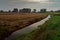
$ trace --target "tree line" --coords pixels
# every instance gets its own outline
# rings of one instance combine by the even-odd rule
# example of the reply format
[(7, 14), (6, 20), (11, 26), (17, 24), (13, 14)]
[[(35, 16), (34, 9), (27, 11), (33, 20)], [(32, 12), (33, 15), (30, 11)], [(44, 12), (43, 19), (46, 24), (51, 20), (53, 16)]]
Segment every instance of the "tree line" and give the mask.
[[(31, 13), (31, 12), (35, 13), (38, 11), (36, 9), (33, 9), (33, 12), (31, 8), (25, 8), (17, 10), (19, 9), (17, 8), (15, 8), (11, 11), (12, 10), (6, 11), (0, 10), (0, 12), (15, 12), (18, 13), (16, 12), (23, 13)], [(39, 11), (38, 12), (46, 12), (46, 9), (42, 9)]]

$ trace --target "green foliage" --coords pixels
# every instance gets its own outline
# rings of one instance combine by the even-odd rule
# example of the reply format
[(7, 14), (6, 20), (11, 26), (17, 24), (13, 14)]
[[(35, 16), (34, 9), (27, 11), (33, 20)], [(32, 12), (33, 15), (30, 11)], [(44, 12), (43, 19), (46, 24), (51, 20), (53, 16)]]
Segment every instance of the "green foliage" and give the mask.
[(49, 34), (49, 40), (60, 40), (60, 35), (59, 37), (60, 32), (60, 28), (59, 30), (60, 26), (60, 15), (59, 17), (60, 14), (55, 15), (57, 14), (53, 15), (51, 22), (48, 28)]
[[(19, 37), (18, 37), (14, 40), (43, 40), (47, 38), (48, 36), (48, 35), (46, 31), (45, 32), (46, 28), (50, 25), (47, 23), (50, 23), (50, 21), (47, 21), (46, 23), (40, 26), (37, 27), (39, 28), (35, 30), (30, 33), (28, 33)], [(47, 36), (45, 36), (46, 34)]]
[(29, 33), (24, 36), (24, 35), (20, 37), (16, 38), (16, 40), (60, 40), (60, 14), (54, 14), (51, 16), (52, 18), (44, 24), (38, 27), (38, 29), (37, 29), (31, 33)]

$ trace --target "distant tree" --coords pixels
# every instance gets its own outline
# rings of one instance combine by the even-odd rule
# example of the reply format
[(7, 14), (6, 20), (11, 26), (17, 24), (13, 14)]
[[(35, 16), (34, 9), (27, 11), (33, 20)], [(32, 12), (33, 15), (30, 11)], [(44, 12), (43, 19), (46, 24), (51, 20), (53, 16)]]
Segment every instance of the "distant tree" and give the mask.
[(7, 11), (10, 12), (11, 12), (11, 10)]
[(55, 11), (58, 12), (60, 12), (60, 10)]
[(19, 9), (19, 12), (22, 13), (22, 9)]
[(54, 12), (52, 9), (51, 12)]
[(33, 12), (36, 13), (36, 9), (33, 9)]
[(26, 13), (30, 13), (31, 11), (31, 9), (29, 8), (22, 8), (24, 9), (20, 9), (19, 12)]
[(16, 8), (14, 8), (12, 12), (18, 12), (18, 9)]
[(5, 12), (2, 10), (0, 10), (0, 12)]
[(46, 9), (41, 9), (40, 12), (46, 12)]

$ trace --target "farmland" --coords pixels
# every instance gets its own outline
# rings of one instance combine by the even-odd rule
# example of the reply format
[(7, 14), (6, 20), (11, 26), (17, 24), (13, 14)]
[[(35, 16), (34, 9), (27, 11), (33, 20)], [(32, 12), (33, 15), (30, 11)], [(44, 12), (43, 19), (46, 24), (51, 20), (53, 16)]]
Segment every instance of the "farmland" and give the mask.
[(25, 13), (22, 14), (21, 12), (21, 14), (17, 13), (13, 14), (15, 13), (12, 14), (8, 13), (0, 13), (0, 39), (3, 39), (8, 36), (13, 32), (17, 30), (21, 29), (27, 26), (39, 21), (43, 19), (49, 15), (47, 14), (42, 14), (36, 13), (38, 14), (33, 13), (29, 13), (31, 14), (27, 13), (23, 14)]
[(30, 33), (28, 33), (19, 37), (16, 38), (16, 40), (60, 40), (60, 14), (52, 14), (51, 17), (51, 19), (49, 20), (44, 24), (40, 26), (37, 27), (39, 28), (35, 30)]

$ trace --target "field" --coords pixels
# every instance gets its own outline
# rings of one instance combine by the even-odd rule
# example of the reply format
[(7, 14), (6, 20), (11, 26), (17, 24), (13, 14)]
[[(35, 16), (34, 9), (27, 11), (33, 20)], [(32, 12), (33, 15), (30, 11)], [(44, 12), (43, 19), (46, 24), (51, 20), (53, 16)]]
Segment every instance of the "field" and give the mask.
[(34, 23), (43, 19), (49, 15), (47, 14), (42, 14), (36, 13), (38, 14), (33, 13), (29, 13), (31, 14), (27, 13), (23, 14), (25, 13), (22, 14), (21, 12), (21, 14), (15, 13), (16, 14), (12, 13), (14, 14), (6, 13), (0, 13), (0, 40), (3, 39), (8, 36), (13, 32), (15, 31), (23, 28)]
[(40, 26), (39, 27), (39, 28), (35, 30), (30, 33), (28, 33), (19, 37), (18, 37), (14, 40), (60, 40), (60, 14), (52, 14), (51, 17), (51, 19), (44, 24)]
[(48, 29), (50, 30), (50, 33), (49, 38), (50, 36), (49, 40), (60, 40), (60, 14), (56, 14), (52, 16), (55, 16), (53, 17), (50, 25)]

